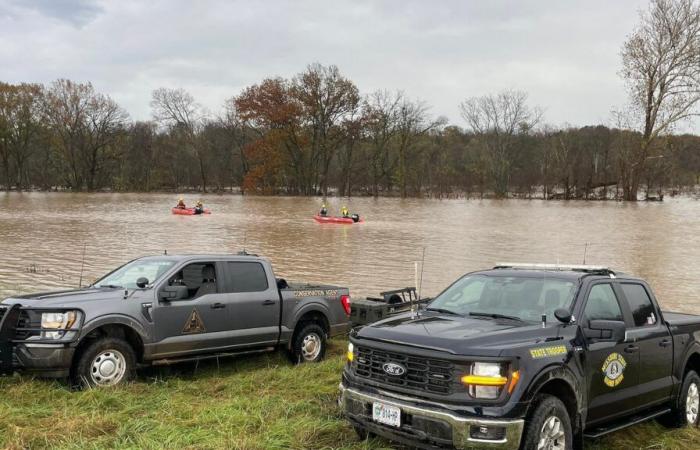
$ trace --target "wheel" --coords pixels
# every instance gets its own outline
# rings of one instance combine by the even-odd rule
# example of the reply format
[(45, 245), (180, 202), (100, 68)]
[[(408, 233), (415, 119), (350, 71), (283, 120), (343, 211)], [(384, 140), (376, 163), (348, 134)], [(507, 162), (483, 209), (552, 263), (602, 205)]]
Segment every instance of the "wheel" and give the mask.
[(292, 345), (291, 352), (291, 358), (294, 363), (319, 362), (324, 358), (326, 349), (326, 334), (323, 328), (318, 323), (309, 323), (301, 326), (299, 332), (295, 334)]
[(555, 397), (550, 395), (540, 395), (535, 400), (535, 407), (527, 422), (522, 449), (525, 450), (573, 450), (573, 439), (571, 419), (567, 410), (562, 401)]
[(74, 385), (81, 387), (101, 387), (114, 386), (128, 381), (133, 378), (136, 362), (136, 357), (134, 351), (128, 343), (121, 339), (112, 337), (104, 337), (96, 340), (83, 349), (80, 353), (72, 371), (71, 376)]
[(683, 427), (689, 425), (698, 425), (698, 421), (700, 408), (700, 377), (695, 371), (691, 370), (686, 373), (679, 395), (671, 413), (659, 420), (663, 425), (671, 427)]

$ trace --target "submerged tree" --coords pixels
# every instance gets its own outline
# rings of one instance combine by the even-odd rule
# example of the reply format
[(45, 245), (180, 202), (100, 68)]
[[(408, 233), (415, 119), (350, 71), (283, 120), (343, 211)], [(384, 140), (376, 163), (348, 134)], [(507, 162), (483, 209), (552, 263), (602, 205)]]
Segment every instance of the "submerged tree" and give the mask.
[(306, 70), (294, 78), (291, 88), (291, 93), (300, 106), (304, 123), (308, 127), (307, 134), (310, 156), (317, 179), (314, 183), (323, 194), (327, 194), (329, 182), (328, 178), (330, 166), (336, 154), (336, 150), (344, 140), (344, 132), (348, 130), (343, 125), (345, 121), (353, 117), (357, 112), (360, 100), (359, 91), (352, 81), (342, 76), (337, 66), (333, 65), (325, 67), (317, 63), (308, 66)]
[(488, 161), (489, 171), (494, 183), (494, 191), (497, 196), (503, 197), (507, 196), (511, 174), (519, 149), (520, 137), (531, 132), (540, 121), (542, 113), (538, 108), (532, 108), (527, 105), (527, 94), (520, 91), (506, 90), (494, 95), (470, 98), (461, 103), (460, 108), (462, 116), (467, 123), (471, 132), (477, 135), (477, 142), (484, 152)]
[(658, 137), (671, 131), (674, 125), (694, 115), (696, 106), (700, 100), (700, 5), (692, 0), (652, 0), (650, 9), (641, 15), (641, 23), (624, 44), (622, 51), (622, 75), (628, 84), (633, 110), (640, 128), (641, 140), (637, 149), (629, 154), (629, 158), (622, 170), (622, 181), (625, 200), (636, 200), (641, 181), (649, 158), (654, 156), (654, 143)]
[(7, 190), (14, 183), (20, 191), (28, 183), (27, 168), (27, 162), (37, 147), (42, 128), (41, 117), (41, 110), (43, 103), (43, 89), (41, 85), (24, 83), (17, 85), (6, 84), (0, 82), (0, 158), (5, 174), (5, 186)]
[(52, 131), (52, 139), (54, 147), (58, 152), (65, 167), (66, 184), (74, 189), (79, 190), (86, 189), (90, 191), (97, 189), (107, 161), (114, 156), (115, 146), (126, 123), (128, 115), (118, 104), (109, 97), (96, 92), (90, 83), (83, 84), (61, 79), (53, 83), (47, 91), (44, 104), (44, 119)]
[[(291, 80), (279, 78), (265, 80), (261, 83), (245, 89), (234, 101), (235, 107), (244, 124), (256, 130), (265, 144), (255, 143), (256, 154), (264, 150), (269, 151), (271, 157), (287, 156), (291, 171), (291, 192), (307, 195), (314, 194), (319, 191), (327, 193), (329, 185), (329, 172), (339, 147), (343, 145), (348, 130), (346, 121), (351, 120), (356, 115), (359, 105), (359, 95), (357, 87), (349, 80), (343, 77), (336, 66), (325, 67), (314, 63)], [(267, 169), (283, 170), (282, 165), (266, 163)], [(255, 174), (263, 169), (257, 168)]]
[(399, 91), (392, 93), (388, 91), (376, 91), (365, 98), (363, 103), (364, 127), (367, 143), (368, 164), (369, 168), (372, 193), (375, 197), (379, 195), (379, 186), (384, 180), (388, 181), (394, 169), (395, 163), (391, 154), (391, 142), (398, 133), (398, 128), (400, 106), (404, 101), (404, 94)]
[(205, 124), (206, 115), (202, 107), (197, 103), (192, 95), (182, 89), (174, 89), (160, 88), (153, 91), (151, 103), (154, 118), (157, 122), (166, 125), (175, 134), (181, 135), (182, 141), (197, 160), (203, 191), (207, 191), (208, 170), (204, 146), (199, 135)]
[(405, 98), (399, 105), (397, 113), (397, 150), (398, 156), (397, 179), (400, 190), (401, 198), (407, 197), (407, 184), (408, 180), (407, 159), (411, 156), (417, 156), (412, 154), (413, 147), (421, 137), (430, 131), (435, 129), (447, 123), (446, 118), (431, 119), (428, 113), (429, 107), (425, 102), (419, 101), (411, 101)]

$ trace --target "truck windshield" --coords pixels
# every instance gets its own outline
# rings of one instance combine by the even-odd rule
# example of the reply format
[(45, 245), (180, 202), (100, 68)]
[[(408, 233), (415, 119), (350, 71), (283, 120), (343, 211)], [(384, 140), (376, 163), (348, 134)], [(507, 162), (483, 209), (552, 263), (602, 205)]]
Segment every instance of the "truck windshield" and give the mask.
[(154, 282), (158, 279), (174, 265), (176, 261), (168, 260), (136, 260), (126, 264), (100, 279), (93, 284), (94, 287), (109, 287), (129, 289), (134, 289), (137, 287), (136, 283), (139, 278), (146, 278), (149, 284)]
[(570, 280), (534, 277), (516, 277), (473, 275), (467, 275), (456, 282), (432, 301), (428, 306), (428, 310), (446, 310), (464, 316), (521, 320), (526, 321), (540, 321), (542, 315), (546, 313), (548, 321), (555, 320), (554, 311), (558, 308), (569, 309), (578, 285)]

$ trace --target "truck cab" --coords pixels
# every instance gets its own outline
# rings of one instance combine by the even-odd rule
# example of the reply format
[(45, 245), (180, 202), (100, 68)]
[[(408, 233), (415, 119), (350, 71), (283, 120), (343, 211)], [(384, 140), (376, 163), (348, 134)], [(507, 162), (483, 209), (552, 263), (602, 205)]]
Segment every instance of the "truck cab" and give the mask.
[(536, 449), (543, 448), (567, 449), (581, 447), (584, 436), (596, 437), (657, 416), (667, 423), (679, 424), (698, 423), (700, 347), (695, 337), (700, 328), (700, 317), (661, 311), (649, 285), (641, 279), (618, 273), (601, 266), (549, 266), (533, 264), (500, 264), (492, 269), (466, 274), (433, 299), (425, 308), (381, 321), (352, 332), (341, 387), (341, 406), (360, 437), (375, 434), (400, 442), (423, 447)]

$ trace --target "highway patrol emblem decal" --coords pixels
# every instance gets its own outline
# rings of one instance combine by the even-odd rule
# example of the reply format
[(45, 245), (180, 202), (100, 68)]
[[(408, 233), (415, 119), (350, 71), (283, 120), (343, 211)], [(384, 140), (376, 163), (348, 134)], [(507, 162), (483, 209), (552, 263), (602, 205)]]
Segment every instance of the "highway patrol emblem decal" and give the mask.
[(194, 334), (207, 332), (206, 331), (204, 324), (201, 318), (196, 309), (193, 309), (183, 329), (182, 334)]
[(606, 359), (603, 365), (602, 370), (604, 377), (604, 383), (609, 387), (615, 387), (622, 383), (624, 377), (623, 373), (627, 364), (623, 356), (618, 353), (611, 353)]

